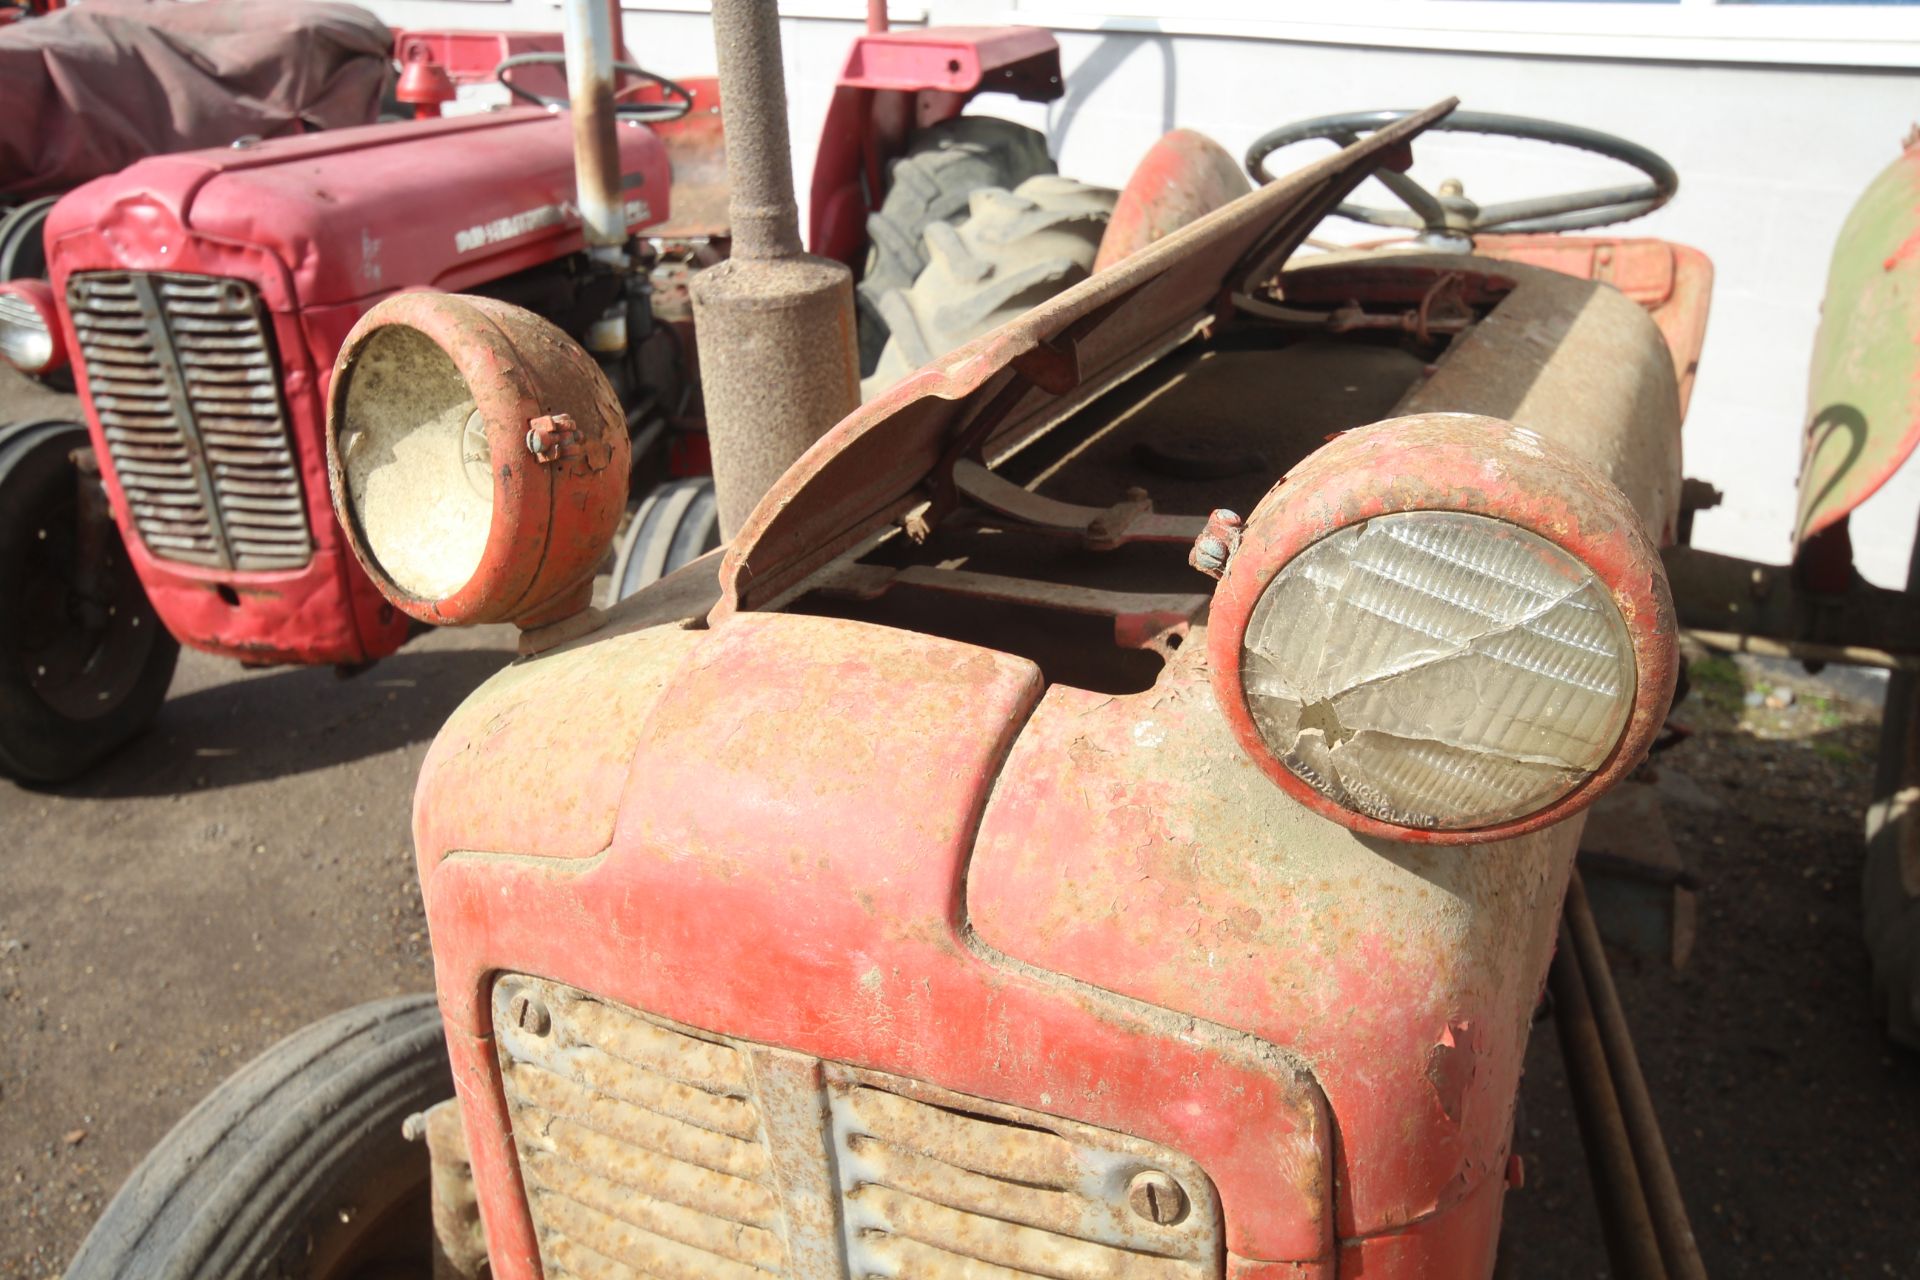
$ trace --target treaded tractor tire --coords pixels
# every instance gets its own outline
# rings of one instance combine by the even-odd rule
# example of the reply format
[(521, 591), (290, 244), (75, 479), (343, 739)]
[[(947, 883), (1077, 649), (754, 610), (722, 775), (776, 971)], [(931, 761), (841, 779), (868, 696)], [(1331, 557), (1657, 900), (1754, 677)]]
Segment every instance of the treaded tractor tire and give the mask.
[(1863, 879), (1864, 934), (1872, 959), (1874, 1000), (1892, 1040), (1920, 1050), (1920, 678), (1911, 672), (1895, 672), (1889, 682), (1884, 712), (1873, 802), (1866, 821), (1867, 847)]
[(48, 215), (58, 197), (50, 196), (27, 201), (0, 214), (0, 283), (23, 278), (43, 278), (47, 275), (44, 243), (44, 230)]
[[(83, 599), (77, 584), (80, 524), (73, 453), (90, 443), (84, 424), (60, 420), (36, 420), (0, 426), (0, 773), (29, 783), (50, 784), (72, 779), (142, 732), (162, 706), (177, 662), (179, 646), (154, 613), (113, 524), (103, 529), (102, 600)], [(91, 631), (81, 614), (97, 609)]]
[(275, 1045), (218, 1086), (149, 1153), (105, 1209), (65, 1274), (65, 1280), (264, 1280), (283, 1277), (344, 1277), (429, 1273), (433, 1251), (426, 1144), (408, 1142), (401, 1136), (404, 1119), (454, 1094), (440, 1019), (433, 996), (413, 995), (371, 1002), (318, 1021)]
[(656, 488), (643, 500), (629, 524), (619, 548), (612, 577), (611, 603), (617, 603), (720, 545), (720, 539), (715, 486), (710, 476), (671, 481)]
[(910, 287), (882, 295), (877, 304), (889, 328), (888, 343), (862, 387), (863, 399), (871, 399), (906, 374), (1058, 294), (1089, 276), (1117, 197), (1116, 192), (1055, 175), (1039, 175), (1011, 190), (989, 188), (972, 193), (969, 216), (956, 226), (938, 222), (928, 227), (923, 242), (929, 262)]
[(1042, 133), (998, 118), (962, 116), (936, 124), (914, 136), (906, 155), (890, 163), (886, 193), (880, 208), (867, 219), (868, 255), (856, 296), (862, 376), (871, 373), (889, 336), (877, 303), (885, 294), (910, 286), (927, 264), (922, 239), (929, 224), (958, 221), (967, 217), (970, 194), (984, 187), (1012, 188), (1033, 176), (1056, 171)]

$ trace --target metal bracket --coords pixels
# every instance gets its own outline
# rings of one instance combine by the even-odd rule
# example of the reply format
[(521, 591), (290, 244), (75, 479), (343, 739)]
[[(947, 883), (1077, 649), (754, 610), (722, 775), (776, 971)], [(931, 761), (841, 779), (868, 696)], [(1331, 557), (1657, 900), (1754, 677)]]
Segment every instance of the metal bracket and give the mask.
[(953, 473), (957, 493), (985, 515), (990, 526), (1079, 538), (1090, 550), (1110, 550), (1132, 542), (1191, 544), (1206, 526), (1206, 517), (1156, 513), (1145, 489), (1130, 489), (1124, 501), (1105, 508), (1069, 503), (1041, 496), (1005, 479), (974, 461), (963, 459), (955, 463)]

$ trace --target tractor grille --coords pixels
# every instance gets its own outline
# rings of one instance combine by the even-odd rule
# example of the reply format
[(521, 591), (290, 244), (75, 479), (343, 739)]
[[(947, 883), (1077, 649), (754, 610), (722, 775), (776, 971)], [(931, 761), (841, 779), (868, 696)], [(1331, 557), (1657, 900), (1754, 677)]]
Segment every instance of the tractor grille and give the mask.
[(156, 558), (240, 570), (285, 569), (308, 563), (311, 543), (294, 448), (290, 437), (266, 317), (254, 287), (241, 280), (167, 273), (97, 272), (73, 276), (68, 296), (93, 405), (140, 538)]
[[(541, 980), (507, 976), (495, 986), (495, 1025), (515, 1144), (548, 1280), (591, 1280), (638, 1275), (730, 1280), (1017, 1279), (1190, 1280), (1221, 1274), (1219, 1210), (1210, 1182), (1192, 1160), (1135, 1138), (941, 1091), (922, 1084), (680, 1028)], [(1141, 1176), (1176, 1182), (1179, 1209), (1145, 1217), (1130, 1205), (1129, 1190)]]

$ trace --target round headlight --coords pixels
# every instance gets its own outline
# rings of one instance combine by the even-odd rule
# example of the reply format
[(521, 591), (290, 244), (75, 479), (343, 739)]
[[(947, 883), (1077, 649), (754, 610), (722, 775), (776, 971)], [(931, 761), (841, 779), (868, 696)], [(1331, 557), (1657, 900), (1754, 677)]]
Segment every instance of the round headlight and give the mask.
[(328, 460), (334, 506), (351, 548), (374, 582), (396, 607), (416, 618), (441, 625), (510, 621), (531, 629), (587, 608), (593, 577), (624, 511), (630, 448), (621, 405), (595, 362), (562, 331), (533, 313), (490, 299), (422, 292), (396, 295), (372, 308), (352, 329), (335, 364), (328, 411)]
[(68, 361), (52, 292), (46, 282), (35, 279), (23, 279), (0, 284), (0, 355), (21, 372), (35, 377), (51, 373), (65, 366)]
[(1666, 711), (1674, 676), (1674, 623), (1658, 555), (1629, 502), (1606, 478), (1509, 423), (1463, 415), (1433, 415), (1387, 423), (1343, 436), (1296, 469), (1254, 512), (1221, 585), (1209, 627), (1217, 691), (1244, 743), (1273, 777), (1312, 806), (1366, 833), (1452, 843), (1500, 838), (1555, 821), (1589, 802), (1642, 757)]

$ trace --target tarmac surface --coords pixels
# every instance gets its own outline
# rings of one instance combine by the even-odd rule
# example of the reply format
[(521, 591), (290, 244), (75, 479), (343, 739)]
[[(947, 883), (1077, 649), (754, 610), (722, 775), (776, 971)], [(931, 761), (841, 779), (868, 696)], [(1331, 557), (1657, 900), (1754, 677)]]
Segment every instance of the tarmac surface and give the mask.
[[(429, 987), (432, 975), (408, 837), (412, 782), (431, 736), (458, 700), (509, 659), (511, 631), (435, 632), (353, 680), (324, 669), (250, 670), (187, 651), (155, 729), (84, 781), (52, 792), (0, 785), (0, 1279), (58, 1276), (100, 1209), (148, 1148), (207, 1091), (249, 1057), (313, 1018), (361, 1001)], [(1614, 968), (1711, 1275), (1920, 1276), (1920, 1057), (1889, 1046), (1870, 1017), (1859, 929), (1859, 820), (1875, 742), (1874, 711), (1823, 683), (1743, 666), (1700, 689), (1681, 712), (1700, 732), (1659, 760), (1677, 842), (1701, 882), (1698, 939), (1686, 969), (1618, 952)], [(1515, 1136), (1527, 1181), (1507, 1199), (1507, 1275), (1530, 1277), (1606, 1276), (1607, 1266), (1550, 1020), (1535, 1032)], [(17, 418), (59, 403), (0, 377), (0, 417)]]

